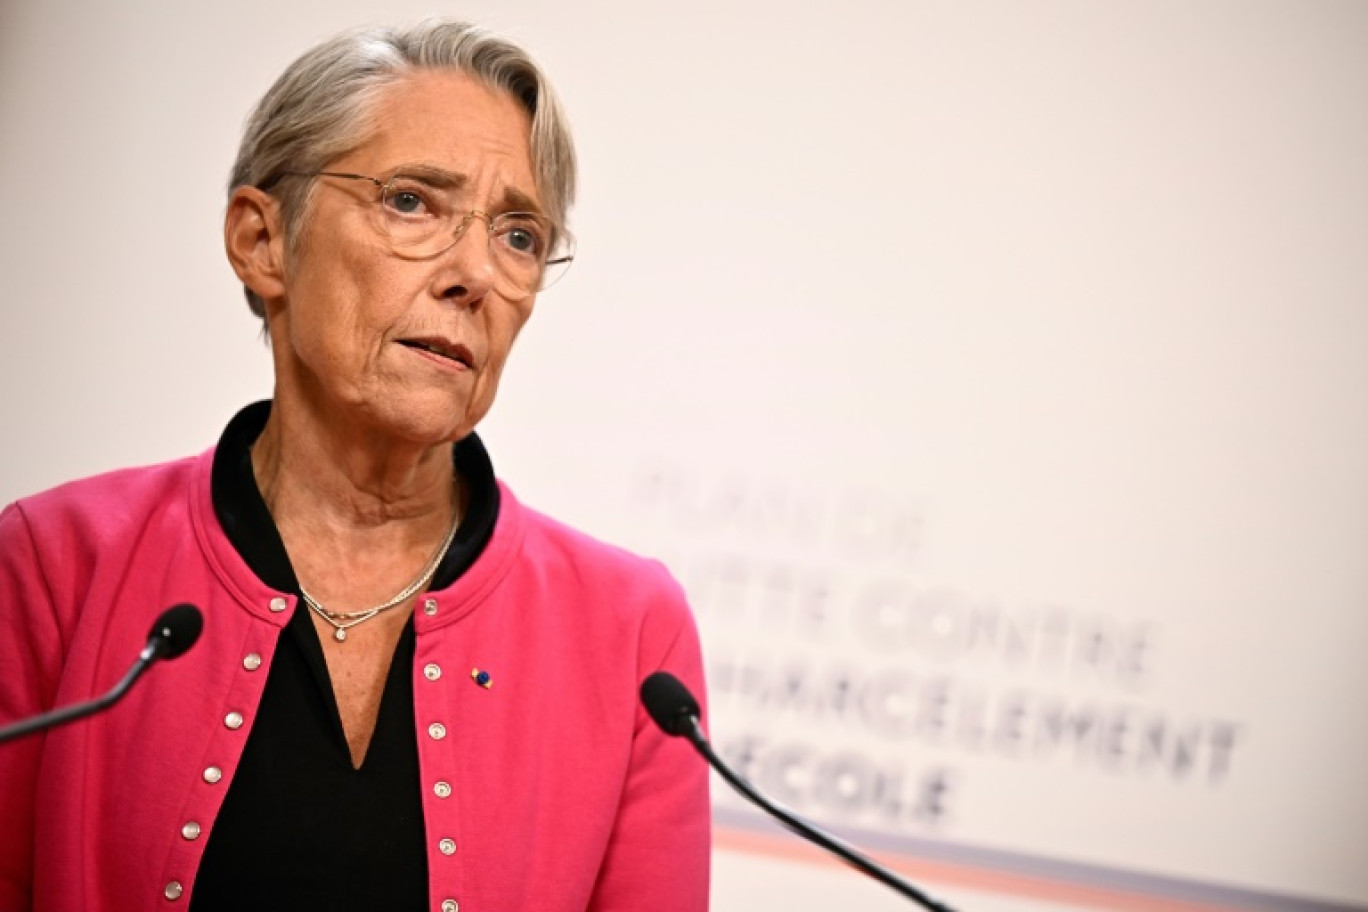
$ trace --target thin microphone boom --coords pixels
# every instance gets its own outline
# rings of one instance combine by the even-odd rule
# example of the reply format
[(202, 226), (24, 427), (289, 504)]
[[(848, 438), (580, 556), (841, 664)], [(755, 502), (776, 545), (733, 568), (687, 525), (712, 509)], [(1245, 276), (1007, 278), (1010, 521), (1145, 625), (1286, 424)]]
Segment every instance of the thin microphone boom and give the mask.
[(934, 899), (895, 873), (866, 856), (853, 846), (824, 831), (783, 807), (771, 801), (733, 771), (716, 755), (701, 728), (698, 703), (684, 685), (670, 673), (661, 671), (650, 675), (641, 686), (641, 699), (652, 719), (668, 735), (685, 737), (729, 785), (749, 800), (776, 818), (792, 831), (838, 856), (847, 863), (932, 912), (955, 912), (952, 908)]
[(64, 707), (0, 728), (0, 743), (50, 728), (99, 712), (111, 706), (125, 695), (137, 679), (157, 660), (177, 658), (195, 644), (202, 630), (203, 618), (199, 609), (187, 603), (180, 603), (162, 613), (152, 627), (147, 644), (140, 653), (135, 663), (117, 684), (106, 694), (96, 699)]

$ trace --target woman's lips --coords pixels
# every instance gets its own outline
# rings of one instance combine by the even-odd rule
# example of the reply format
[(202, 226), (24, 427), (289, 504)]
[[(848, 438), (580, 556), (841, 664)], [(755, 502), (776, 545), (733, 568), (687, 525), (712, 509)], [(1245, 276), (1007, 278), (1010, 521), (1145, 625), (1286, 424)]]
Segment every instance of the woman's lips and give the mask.
[(418, 339), (403, 339), (398, 342), (411, 350), (442, 362), (449, 366), (457, 366), (467, 369), (473, 368), (473, 358), (468, 348), (461, 344), (433, 338), (420, 338)]

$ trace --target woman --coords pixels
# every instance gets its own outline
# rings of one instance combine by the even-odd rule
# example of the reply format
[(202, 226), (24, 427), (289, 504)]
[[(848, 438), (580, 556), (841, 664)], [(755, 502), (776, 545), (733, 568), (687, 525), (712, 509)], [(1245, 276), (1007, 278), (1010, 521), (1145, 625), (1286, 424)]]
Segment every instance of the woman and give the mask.
[(525, 508), (497, 481), (474, 428), (491, 407), (505, 359), (539, 292), (571, 255), (565, 221), (574, 186), (574, 154), (558, 102), (535, 66), (520, 49), (460, 22), (431, 22), (409, 30), (345, 34), (309, 52), (287, 70), (250, 117), (233, 175), (225, 223), (227, 256), (268, 332), (277, 380), (273, 400), (243, 409), (205, 455), (74, 483), (11, 505), (0, 517), (0, 601), (10, 613), (0, 635), (0, 721), (100, 693), (118, 679), (164, 606), (188, 600), (203, 608), (206, 628), (194, 650), (156, 671), (110, 713), (0, 748), (0, 908), (57, 910), (196, 909), (577, 910), (706, 908), (709, 827), (706, 770), (685, 744), (660, 735), (636, 703), (638, 682), (663, 667), (702, 691), (697, 636), (679, 588), (661, 567), (596, 542)]

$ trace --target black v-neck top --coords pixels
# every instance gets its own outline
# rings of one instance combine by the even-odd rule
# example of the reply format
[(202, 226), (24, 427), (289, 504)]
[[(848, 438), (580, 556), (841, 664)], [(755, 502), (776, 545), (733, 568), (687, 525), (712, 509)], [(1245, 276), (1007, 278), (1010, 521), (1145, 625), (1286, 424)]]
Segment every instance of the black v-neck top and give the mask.
[[(405, 626), (393, 655), (370, 745), (360, 769), (353, 766), (318, 635), (307, 608), (300, 602), (279, 638), (266, 685), (239, 764), (209, 836), (192, 894), (192, 912), (298, 910), (385, 910), (423, 912), (428, 909), (428, 880), (412, 686), (415, 637), (412, 618)], [(261, 581), (273, 589), (298, 595), (300, 589), (278, 531), (256, 484), (249, 452), (269, 416), (270, 402), (258, 402), (240, 411), (224, 430), (213, 460), (212, 495), (216, 515), (235, 549)], [(473, 433), (453, 447), (453, 470), (468, 485), (468, 509), (428, 588), (445, 589), (473, 563), (490, 539), (498, 512), (498, 491), (489, 457), (478, 437)]]

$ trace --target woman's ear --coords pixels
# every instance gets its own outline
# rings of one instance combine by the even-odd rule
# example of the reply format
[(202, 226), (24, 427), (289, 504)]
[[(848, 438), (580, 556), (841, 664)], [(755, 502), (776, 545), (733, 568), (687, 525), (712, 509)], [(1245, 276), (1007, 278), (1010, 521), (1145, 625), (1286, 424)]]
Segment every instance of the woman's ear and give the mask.
[(285, 288), (284, 254), (285, 239), (279, 204), (275, 198), (255, 187), (242, 186), (234, 190), (230, 198), (225, 216), (224, 235), (226, 253), (234, 271), (244, 285), (266, 302), (284, 295)]

